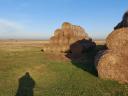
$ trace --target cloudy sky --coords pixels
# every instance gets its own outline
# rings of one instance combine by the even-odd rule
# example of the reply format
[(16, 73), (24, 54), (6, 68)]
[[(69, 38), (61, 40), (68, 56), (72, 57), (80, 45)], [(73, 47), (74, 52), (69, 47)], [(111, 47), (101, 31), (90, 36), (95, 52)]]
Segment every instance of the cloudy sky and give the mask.
[(92, 38), (104, 38), (112, 31), (114, 26), (120, 21), (121, 21), (123, 13), (127, 10), (128, 10), (128, 0), (0, 0), (0, 39), (46, 39), (50, 37), (53, 33), (56, 28), (60, 27), (61, 23), (66, 21), (78, 25), (82, 26), (86, 31)]

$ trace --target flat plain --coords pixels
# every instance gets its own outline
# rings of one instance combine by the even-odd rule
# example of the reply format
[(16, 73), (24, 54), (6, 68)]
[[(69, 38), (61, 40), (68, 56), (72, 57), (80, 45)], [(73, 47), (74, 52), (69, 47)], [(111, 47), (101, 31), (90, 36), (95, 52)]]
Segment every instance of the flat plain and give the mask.
[(65, 57), (65, 54), (59, 53), (61, 54), (53, 53), (46, 53), (41, 51), (42, 47), (43, 48), (44, 44), (48, 43), (48, 41), (34, 40), (1, 40), (0, 43), (0, 96), (19, 96), (15, 94), (20, 90), (18, 90), (19, 84), (19, 78), (23, 77), (24, 76), (26, 72), (28, 72), (35, 83), (35, 85), (33, 89), (33, 92), (34, 96), (128, 96), (128, 85), (124, 84), (120, 84), (115, 81), (107, 80), (102, 80), (98, 78), (94, 69), (93, 61), (94, 57), (92, 57), (92, 54), (95, 54), (101, 47), (105, 42), (103, 41), (96, 41), (98, 45), (102, 45), (99, 47), (94, 51), (87, 54), (85, 54), (84, 62), (71, 60)]

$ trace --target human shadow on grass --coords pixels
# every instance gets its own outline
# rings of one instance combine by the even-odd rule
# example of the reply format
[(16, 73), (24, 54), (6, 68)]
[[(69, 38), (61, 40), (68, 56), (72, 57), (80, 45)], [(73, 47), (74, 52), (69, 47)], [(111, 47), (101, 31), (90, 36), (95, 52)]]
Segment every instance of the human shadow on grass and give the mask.
[[(105, 50), (106, 48), (106, 46), (104, 45), (97, 45), (93, 43), (95, 42), (90, 41), (85, 41), (85, 47), (81, 46), (83, 47), (83, 50), (78, 52), (78, 53), (75, 54), (71, 52), (72, 45), (74, 45), (79, 42), (81, 41), (78, 41), (74, 43), (70, 46), (70, 50), (67, 52), (66, 57), (68, 57), (71, 61), (71, 63), (77, 67), (82, 69), (83, 70), (88, 72), (95, 76), (99, 76), (98, 75), (95, 65), (95, 57), (98, 51), (99, 52), (101, 50)], [(96, 46), (91, 46), (91, 47), (87, 49), (85, 48), (87, 48), (86, 45), (87, 42), (88, 42), (92, 43), (91, 42)], [(88, 44), (87, 45), (88, 47)]]
[(19, 79), (19, 84), (17, 92), (15, 96), (33, 96), (33, 92), (34, 94), (33, 90), (35, 86), (35, 82), (31, 76), (30, 76), (29, 72), (26, 72), (25, 75), (20, 78)]

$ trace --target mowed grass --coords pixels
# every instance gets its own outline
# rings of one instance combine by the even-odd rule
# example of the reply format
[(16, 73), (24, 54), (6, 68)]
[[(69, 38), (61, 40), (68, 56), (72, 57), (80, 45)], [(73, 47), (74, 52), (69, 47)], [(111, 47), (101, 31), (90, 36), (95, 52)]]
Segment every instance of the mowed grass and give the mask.
[(72, 62), (68, 60), (58, 59), (53, 59), (56, 58), (54, 54), (50, 54), (41, 52), (41, 47), (34, 47), (30, 46), (26, 47), (24, 46), (11, 48), (7, 46), (3, 46), (5, 47), (0, 47), (0, 96), (15, 96), (17, 92), (18, 86), (18, 80), (27, 72), (28, 72), (35, 82), (34, 95), (35, 96), (128, 96), (128, 85), (118, 84), (117, 82), (108, 80), (102, 80), (100, 79), (96, 76), (86, 71), (85, 71), (80, 67), (75, 66)]

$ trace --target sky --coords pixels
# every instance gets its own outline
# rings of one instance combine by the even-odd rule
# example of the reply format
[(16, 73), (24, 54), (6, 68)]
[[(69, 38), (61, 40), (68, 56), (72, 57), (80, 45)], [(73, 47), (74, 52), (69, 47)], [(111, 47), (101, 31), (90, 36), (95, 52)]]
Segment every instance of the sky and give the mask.
[(120, 22), (124, 13), (124, 12), (128, 10), (128, 0), (0, 0), (0, 39), (46, 39), (50, 38), (53, 34), (54, 30), (60, 27), (63, 22), (69, 22), (75, 25), (79, 25), (85, 29), (89, 36), (93, 38), (93, 39), (97, 39), (106, 38), (109, 33), (112, 32), (113, 28)]

